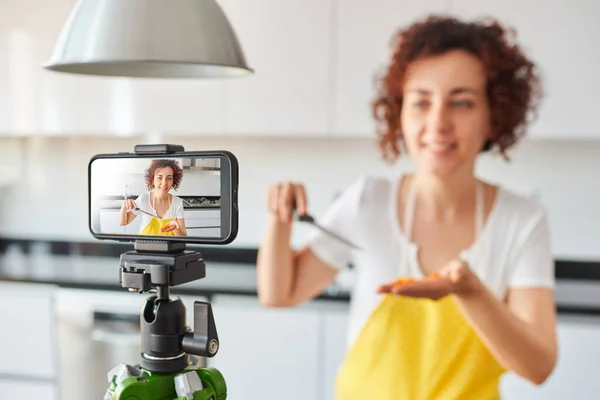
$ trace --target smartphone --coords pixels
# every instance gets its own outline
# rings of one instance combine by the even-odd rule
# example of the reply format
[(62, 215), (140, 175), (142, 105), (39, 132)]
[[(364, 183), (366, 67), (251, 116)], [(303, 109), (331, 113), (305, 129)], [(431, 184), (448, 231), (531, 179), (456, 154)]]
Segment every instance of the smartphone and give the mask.
[(238, 234), (238, 160), (232, 152), (222, 150), (208, 151), (181, 151), (176, 147), (163, 147), (169, 151), (162, 153), (154, 152), (152, 146), (147, 146), (144, 151), (131, 153), (99, 154), (92, 157), (88, 166), (89, 230), (96, 239), (123, 241), (152, 240), (219, 245), (231, 243)]

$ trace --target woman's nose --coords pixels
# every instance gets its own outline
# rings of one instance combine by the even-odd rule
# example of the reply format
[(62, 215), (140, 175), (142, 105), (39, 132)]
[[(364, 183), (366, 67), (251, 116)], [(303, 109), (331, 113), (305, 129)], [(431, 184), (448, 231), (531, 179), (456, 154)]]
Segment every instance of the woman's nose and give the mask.
[(447, 106), (440, 104), (431, 108), (428, 118), (428, 129), (431, 133), (440, 134), (448, 133), (452, 127), (452, 120), (450, 111)]

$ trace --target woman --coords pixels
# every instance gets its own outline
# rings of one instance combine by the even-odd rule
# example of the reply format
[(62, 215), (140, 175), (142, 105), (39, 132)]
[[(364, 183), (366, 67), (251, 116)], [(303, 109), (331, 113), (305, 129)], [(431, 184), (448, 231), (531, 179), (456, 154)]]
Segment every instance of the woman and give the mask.
[[(274, 307), (293, 306), (312, 298), (331, 284), (339, 270), (350, 263), (355, 267), (356, 282), (352, 292), (347, 353), (336, 380), (336, 399), (498, 399), (501, 374), (509, 370), (538, 385), (545, 381), (555, 367), (557, 355), (553, 293), (554, 271), (547, 220), (543, 208), (532, 200), (477, 178), (474, 170), (478, 154), (492, 149), (503, 155), (524, 135), (528, 113), (534, 110), (539, 89), (535, 65), (507, 38), (505, 30), (497, 23), (465, 23), (451, 18), (431, 17), (397, 33), (393, 54), (372, 109), (380, 125), (381, 153), (394, 161), (400, 154), (401, 145), (415, 162), (416, 170), (393, 179), (363, 176), (342, 193), (320, 223), (363, 248), (356, 251), (324, 233), (317, 233), (303, 249), (294, 252), (289, 245), (294, 207), (300, 215), (308, 212), (307, 196), (301, 184), (286, 182), (270, 187), (268, 205), (270, 212), (269, 225), (258, 255), (259, 295), (262, 304)], [(414, 279), (415, 283), (391, 285), (398, 277)]]
[[(169, 193), (171, 189), (179, 189), (183, 175), (183, 170), (175, 160), (165, 159), (152, 160), (149, 167), (145, 172), (145, 181), (150, 192), (141, 194), (135, 200), (125, 200), (121, 208), (120, 219), (120, 225), (127, 225), (140, 215), (140, 235), (159, 235), (186, 236), (187, 232), (184, 221), (184, 214), (183, 201), (178, 197)], [(139, 211), (141, 210), (156, 216), (154, 217)]]

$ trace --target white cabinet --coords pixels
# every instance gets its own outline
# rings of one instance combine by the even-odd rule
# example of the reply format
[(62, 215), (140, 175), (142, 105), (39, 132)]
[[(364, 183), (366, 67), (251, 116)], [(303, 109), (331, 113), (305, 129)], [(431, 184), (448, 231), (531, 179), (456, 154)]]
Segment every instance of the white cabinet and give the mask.
[(237, 34), (251, 68), (255, 69), (255, 74), (241, 79), (226, 80), (225, 117), (224, 133), (232, 135), (275, 135), (324, 136), (328, 128), (330, 97), (331, 66), (330, 61), (333, 49), (330, 38), (332, 13), (330, 0), (221, 0), (221, 4)]
[(597, 363), (600, 358), (600, 347), (598, 343), (600, 336), (600, 317), (566, 316), (559, 316), (558, 325), (558, 334), (559, 356), (557, 367), (550, 378), (541, 386), (534, 386), (527, 381), (513, 374), (506, 375), (502, 383), (502, 394), (506, 400), (537, 400), (596, 399), (600, 390), (600, 381), (598, 377), (598, 370)]
[(124, 234), (126, 231), (126, 226), (120, 226), (119, 221), (120, 210), (100, 210), (100, 229), (102, 233), (109, 234), (115, 234), (113, 233)]
[(1, 398), (4, 400), (40, 399), (47, 400), (58, 400), (56, 387), (54, 384), (47, 382), (25, 381), (4, 381), (0, 379), (0, 388)]
[(187, 209), (185, 212), (185, 223), (188, 236), (192, 237), (219, 237), (221, 233), (220, 225), (221, 226), (220, 209)]
[(334, 53), (335, 60), (333, 112), (333, 135), (341, 137), (375, 137), (375, 124), (371, 111), (371, 102), (375, 95), (374, 76), (386, 66), (392, 54), (390, 45), (392, 37), (397, 30), (428, 14), (448, 11), (445, 0), (400, 1), (374, 0), (367, 3), (361, 0), (338, 0), (334, 35), (336, 42)]
[(212, 302), (215, 320), (220, 341), (220, 350), (214, 358), (208, 360), (208, 365), (218, 368), (223, 374), (228, 386), (228, 398), (242, 398), (248, 400), (302, 400), (319, 398), (318, 388), (319, 372), (317, 368), (321, 355), (319, 351), (319, 315), (316, 310), (303, 307), (288, 309), (264, 309), (255, 298), (216, 296)]
[(56, 39), (76, 0), (57, 0), (43, 4), (34, 0), (3, 0), (0, 5), (0, 79), (0, 135), (12, 134), (23, 135), (46, 133), (47, 134), (77, 134), (128, 133), (131, 127), (129, 89), (125, 80), (80, 76), (50, 72), (42, 68), (49, 58)]
[(33, 0), (3, 0), (0, 7), (0, 135), (57, 134), (96, 134), (129, 135), (154, 131), (167, 131), (178, 134), (220, 134), (223, 118), (223, 83), (218, 80), (138, 79), (76, 75), (46, 71), (41, 66), (48, 60), (57, 37), (72, 8), (76, 4), (76, 0), (59, 0), (43, 3)]
[(3, 327), (0, 331), (0, 376), (4, 374), (26, 378), (51, 380), (55, 377), (54, 338), (53, 297), (54, 287), (50, 285), (14, 283), (2, 282), (0, 286), (0, 311)]
[(131, 106), (130, 110), (134, 128), (136, 132), (157, 131), (179, 134), (194, 134), (219, 135), (222, 131), (224, 120), (223, 105), (223, 82), (218, 80), (204, 79), (185, 80), (179, 79), (140, 79), (131, 82)]
[(190, 237), (213, 238), (217, 238), (221, 237), (221, 229), (219, 228), (190, 228), (188, 229), (187, 230), (187, 236)]
[(429, 14), (451, 12), (468, 19), (489, 15), (517, 28), (518, 40), (540, 68), (545, 94), (538, 117), (529, 130), (531, 137), (546, 139), (600, 139), (595, 120), (597, 104), (596, 95), (600, 90), (600, 53), (594, 50), (600, 40), (596, 18), (600, 13), (600, 3), (596, 0), (550, 0), (542, 7), (534, 0), (517, 1), (437, 0), (408, 1), (376, 0), (366, 3), (360, 0), (219, 0), (237, 35), (254, 74), (242, 78), (224, 79), (137, 79), (70, 75), (43, 70), (42, 65), (49, 57), (57, 36), (77, 0), (55, 0), (50, 3), (33, 0), (6, 0), (0, 3), (0, 135), (59, 134), (104, 134), (122, 136), (157, 131), (174, 134), (247, 136), (354, 137), (374, 138), (376, 128), (370, 105), (376, 94), (375, 79), (377, 73), (383, 71), (391, 56), (391, 39), (397, 30)]
[(346, 350), (346, 345), (348, 318), (348, 304), (328, 304), (323, 306), (321, 313), (322, 333), (322, 353), (321, 360), (322, 376), (320, 377), (321, 383), (321, 397), (318, 399), (327, 400), (334, 399), (334, 390), (335, 380), (339, 369), (344, 361)]
[(548, 139), (600, 139), (600, 132), (597, 125), (598, 100), (597, 95), (600, 90), (600, 81), (598, 74), (600, 67), (600, 53), (597, 49), (600, 41), (600, 31), (597, 24), (600, 13), (600, 3), (596, 0), (552, 0), (544, 2), (543, 7), (536, 0), (491, 0), (483, 2), (476, 0), (452, 0), (453, 10), (457, 15), (471, 19), (483, 16), (493, 16), (503, 23), (516, 28), (517, 40), (537, 65), (541, 73), (545, 93), (538, 114), (536, 122), (530, 126), (529, 132), (531, 137)]

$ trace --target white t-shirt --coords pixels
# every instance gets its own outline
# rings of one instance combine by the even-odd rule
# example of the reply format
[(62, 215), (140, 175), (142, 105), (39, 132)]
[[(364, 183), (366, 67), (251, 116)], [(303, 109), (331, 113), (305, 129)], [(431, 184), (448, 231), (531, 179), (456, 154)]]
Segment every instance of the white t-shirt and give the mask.
[[(179, 197), (172, 195), (171, 205), (161, 220), (184, 218), (184, 214), (183, 201)], [(157, 215), (156, 210), (152, 206), (150, 202), (150, 193), (143, 193), (134, 200), (137, 205), (141, 210)], [(152, 217), (144, 213), (137, 211), (132, 211), (140, 220), (139, 230), (140, 232), (148, 225), (152, 218)]]
[[(399, 178), (391, 179), (364, 175), (345, 190), (318, 222), (324, 226), (353, 242), (363, 250), (353, 249), (316, 229), (308, 243), (319, 258), (334, 268), (343, 269), (352, 263), (356, 276), (351, 295), (347, 345), (353, 344), (364, 324), (381, 299), (381, 295), (376, 293), (377, 287), (403, 276), (422, 278), (417, 259), (417, 247), (407, 239), (399, 225), (397, 210), (397, 197)], [(493, 294), (502, 299), (510, 287), (542, 287), (553, 288), (555, 283), (554, 261), (550, 245), (550, 234), (545, 210), (533, 200), (500, 187), (492, 209), (478, 237), (472, 246), (461, 253), (472, 269)]]

